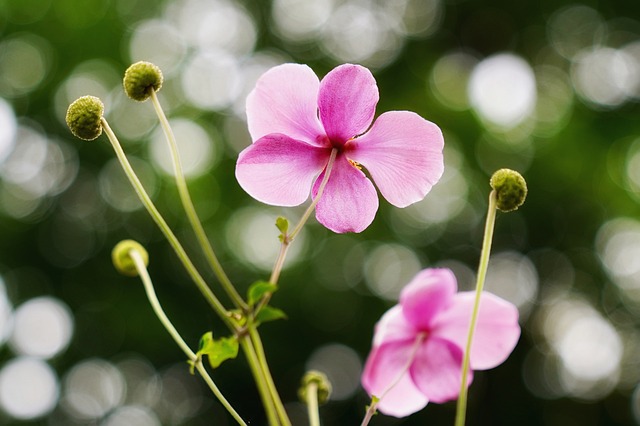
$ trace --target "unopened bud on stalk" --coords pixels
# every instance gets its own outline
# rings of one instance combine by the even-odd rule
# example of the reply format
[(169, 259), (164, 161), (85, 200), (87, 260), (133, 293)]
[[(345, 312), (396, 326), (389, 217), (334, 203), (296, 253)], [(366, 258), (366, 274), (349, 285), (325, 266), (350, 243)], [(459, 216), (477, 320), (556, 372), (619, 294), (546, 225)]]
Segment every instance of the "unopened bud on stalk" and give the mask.
[(332, 389), (331, 385), (327, 377), (324, 373), (310, 369), (303, 377), (301, 381), (301, 386), (298, 393), (300, 399), (306, 403), (310, 385), (315, 385), (317, 394), (318, 404), (325, 404), (329, 399)]
[(131, 255), (132, 250), (137, 251), (141, 256), (145, 266), (147, 266), (149, 262), (149, 258), (148, 253), (142, 245), (133, 240), (123, 240), (116, 245), (112, 251), (112, 261), (116, 269), (122, 274), (128, 276), (138, 276), (138, 271)]
[(102, 125), (101, 120), (104, 113), (104, 106), (99, 98), (92, 96), (83, 96), (72, 103), (68, 108), (65, 120), (73, 135), (81, 139), (89, 141), (96, 139), (102, 134)]
[(153, 64), (148, 62), (141, 61), (132, 65), (126, 70), (123, 81), (123, 85), (127, 96), (134, 100), (142, 102), (148, 99), (151, 95), (151, 91), (157, 92), (162, 86), (163, 80), (163, 76), (160, 68)]
[(513, 170), (504, 168), (499, 170), (494, 173), (490, 180), (490, 186), (494, 189), (496, 194), (497, 208), (504, 212), (508, 212), (516, 210), (524, 203), (527, 195), (527, 187), (526, 182), (520, 173)]

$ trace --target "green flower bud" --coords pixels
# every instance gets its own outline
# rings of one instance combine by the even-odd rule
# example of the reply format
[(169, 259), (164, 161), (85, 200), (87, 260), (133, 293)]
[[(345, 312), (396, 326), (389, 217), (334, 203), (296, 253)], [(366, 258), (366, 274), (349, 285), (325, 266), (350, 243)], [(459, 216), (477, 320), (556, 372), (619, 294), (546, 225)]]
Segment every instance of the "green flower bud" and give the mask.
[(504, 168), (499, 170), (494, 173), (490, 180), (491, 187), (495, 190), (498, 209), (504, 212), (508, 212), (516, 210), (524, 203), (527, 195), (527, 187), (525, 179), (517, 172), (513, 170)]
[(84, 140), (90, 141), (99, 137), (102, 132), (102, 125), (101, 120), (104, 113), (104, 106), (99, 98), (92, 96), (83, 96), (72, 103), (67, 110), (66, 119), (67, 124), (74, 136)]
[(307, 394), (310, 385), (314, 384), (317, 389), (317, 394), (318, 404), (325, 404), (329, 399), (332, 389), (331, 385), (327, 377), (324, 373), (310, 369), (303, 377), (301, 381), (301, 386), (298, 392), (298, 396), (303, 402), (307, 403)]
[(134, 100), (142, 102), (148, 99), (151, 95), (152, 90), (157, 92), (162, 87), (163, 77), (161, 70), (155, 65), (148, 62), (141, 61), (132, 65), (126, 70), (123, 81), (124, 88), (127, 96)]
[(137, 276), (138, 272), (133, 259), (131, 255), (131, 251), (134, 250), (140, 254), (146, 267), (149, 262), (149, 257), (145, 248), (137, 242), (133, 240), (123, 240), (116, 245), (112, 251), (112, 261), (116, 269), (122, 274), (128, 276)]

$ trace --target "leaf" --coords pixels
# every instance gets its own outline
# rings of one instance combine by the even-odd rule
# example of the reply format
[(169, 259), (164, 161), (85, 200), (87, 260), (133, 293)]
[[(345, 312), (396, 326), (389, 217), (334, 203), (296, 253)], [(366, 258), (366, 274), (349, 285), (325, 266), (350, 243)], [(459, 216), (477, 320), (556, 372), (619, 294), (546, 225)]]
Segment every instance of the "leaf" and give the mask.
[(206, 353), (209, 359), (209, 362), (212, 368), (217, 368), (220, 364), (228, 359), (233, 359), (237, 357), (239, 346), (237, 338), (234, 336), (231, 337), (223, 338), (213, 341)]
[(251, 307), (257, 302), (262, 299), (265, 294), (270, 293), (274, 293), (277, 289), (277, 285), (264, 281), (257, 281), (251, 285), (248, 291), (248, 302)]
[(212, 331), (204, 334), (200, 340), (199, 350), (196, 355), (199, 359), (204, 355), (208, 355), (209, 362), (212, 368), (216, 368), (223, 362), (228, 359), (233, 359), (237, 357), (239, 346), (238, 341), (235, 336), (217, 339), (213, 339)]
[(284, 217), (281, 216), (276, 219), (275, 225), (281, 233), (278, 238), (279, 238), (281, 242), (283, 242), (287, 235), (288, 230), (289, 226), (289, 221)]
[(283, 310), (266, 305), (258, 313), (255, 318), (256, 323), (258, 324), (272, 321), (280, 319), (286, 319), (287, 317)]

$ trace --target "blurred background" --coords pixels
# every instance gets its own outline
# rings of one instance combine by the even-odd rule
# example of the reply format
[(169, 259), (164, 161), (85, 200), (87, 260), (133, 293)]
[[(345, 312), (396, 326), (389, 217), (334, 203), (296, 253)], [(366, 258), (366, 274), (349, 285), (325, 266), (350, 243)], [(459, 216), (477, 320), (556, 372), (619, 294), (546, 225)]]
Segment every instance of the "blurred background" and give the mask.
[[(280, 62), (306, 62), (321, 76), (341, 62), (361, 63), (374, 71), (381, 95), (377, 111), (409, 109), (438, 124), (445, 134), (445, 175), (425, 200), (405, 209), (392, 208), (383, 200), (374, 224), (360, 235), (335, 235), (311, 220), (294, 245), (272, 304), (287, 312), (289, 320), (263, 325), (262, 331), (271, 367), (295, 426), (307, 424), (305, 409), (295, 398), (300, 378), (309, 367), (323, 370), (333, 382), (332, 400), (320, 410), (324, 425), (359, 425), (369, 399), (358, 383), (376, 321), (396, 300), (400, 290), (422, 267), (451, 267), (464, 290), (474, 286), (491, 173), (502, 166), (520, 170), (531, 189), (526, 204), (515, 213), (498, 215), (487, 288), (519, 306), (523, 334), (512, 356), (496, 370), (477, 373), (470, 392), (469, 425), (640, 425), (640, 49), (640, 2), (624, 0), (602, 2), (427, 0), (277, 0), (256, 2), (233, 0), (0, 0), (0, 425), (220, 425), (233, 424), (197, 378), (189, 376), (184, 357), (155, 318), (138, 280), (117, 275), (110, 262), (110, 250), (120, 239), (135, 238), (151, 252), (150, 272), (165, 309), (192, 348), (204, 332), (227, 333), (187, 277), (128, 185), (104, 136), (92, 143), (73, 139), (63, 121), (67, 106), (80, 95), (95, 95), (104, 101), (108, 119), (153, 198), (200, 265), (204, 264), (178, 204), (167, 153), (151, 105), (132, 102), (123, 95), (120, 80), (129, 63), (143, 59), (162, 68), (166, 80), (160, 96), (178, 139), (196, 207), (228, 273), (243, 293), (252, 281), (267, 278), (279, 247), (274, 220), (280, 214), (295, 222), (303, 209), (280, 209), (258, 204), (240, 189), (233, 175), (237, 153), (249, 144), (243, 101), (261, 73)], [(249, 424), (264, 425), (264, 417), (243, 356), (216, 369), (213, 378)], [(377, 415), (371, 425), (453, 424), (455, 406), (434, 404), (404, 420)]]

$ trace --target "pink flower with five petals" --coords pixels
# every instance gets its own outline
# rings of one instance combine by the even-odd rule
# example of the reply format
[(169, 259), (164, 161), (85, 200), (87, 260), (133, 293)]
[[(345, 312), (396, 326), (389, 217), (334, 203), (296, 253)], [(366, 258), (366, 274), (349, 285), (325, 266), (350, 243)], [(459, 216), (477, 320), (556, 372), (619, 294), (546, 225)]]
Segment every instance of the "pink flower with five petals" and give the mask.
[[(380, 398), (377, 408), (380, 412), (397, 417), (407, 416), (424, 408), (428, 402), (442, 403), (458, 398), (462, 375), (462, 363), (475, 296), (475, 292), (457, 292), (456, 278), (449, 269), (424, 269), (402, 291), (399, 304), (387, 311), (376, 325), (372, 350), (366, 362), (362, 378), (362, 383), (367, 392)], [(485, 291), (481, 296), (480, 309), (470, 355), (470, 366), (472, 370), (483, 370), (493, 368), (505, 361), (513, 350), (520, 336), (517, 308), (513, 304)], [(470, 371), (468, 383), (471, 383), (472, 375)]]
[(385, 199), (397, 207), (405, 207), (424, 198), (443, 173), (443, 138), (440, 128), (411, 111), (393, 111), (384, 113), (371, 125), (379, 97), (376, 82), (370, 71), (362, 66), (347, 64), (336, 67), (320, 81), (308, 66), (296, 64), (284, 64), (271, 69), (261, 76), (247, 99), (247, 121), (253, 144), (240, 153), (236, 168), (236, 177), (242, 188), (254, 198), (267, 204), (283, 206), (296, 206), (306, 201), (311, 193), (315, 197), (333, 148), (337, 150), (335, 162), (323, 193), (316, 207), (316, 218), (321, 224), (338, 233), (363, 231), (371, 224), (378, 208), (378, 197), (373, 184), (361, 169), (363, 165)]

